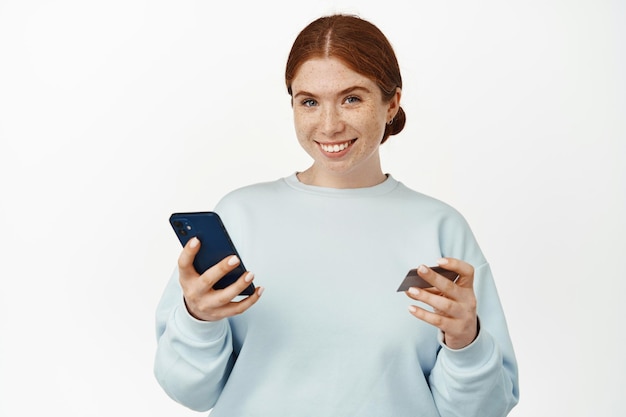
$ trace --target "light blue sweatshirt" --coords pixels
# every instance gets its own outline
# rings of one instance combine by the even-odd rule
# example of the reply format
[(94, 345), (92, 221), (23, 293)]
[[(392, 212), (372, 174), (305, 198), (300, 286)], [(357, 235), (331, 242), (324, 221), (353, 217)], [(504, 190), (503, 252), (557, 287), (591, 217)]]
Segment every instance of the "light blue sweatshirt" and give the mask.
[[(276, 181), (244, 187), (225, 196), (216, 207), (232, 237), (246, 267), (255, 274), (255, 284), (266, 288), (260, 300), (242, 315), (215, 322), (202, 322), (191, 317), (185, 308), (176, 270), (170, 280), (157, 309), (156, 324), (158, 344), (155, 362), (155, 376), (168, 395), (191, 409), (202, 411), (212, 409), (211, 417), (327, 417), (505, 416), (518, 401), (517, 364), (491, 271), (466, 221), (456, 210), (437, 200), (411, 190), (390, 176), (378, 186), (354, 189), (334, 189), (304, 185), (293, 175)], [(396, 290), (410, 268), (423, 264), (433, 265), (442, 256), (463, 259), (475, 266), (475, 291), (478, 299), (479, 335), (471, 345), (457, 351), (445, 347), (438, 329), (413, 317), (406, 308), (416, 302)]]

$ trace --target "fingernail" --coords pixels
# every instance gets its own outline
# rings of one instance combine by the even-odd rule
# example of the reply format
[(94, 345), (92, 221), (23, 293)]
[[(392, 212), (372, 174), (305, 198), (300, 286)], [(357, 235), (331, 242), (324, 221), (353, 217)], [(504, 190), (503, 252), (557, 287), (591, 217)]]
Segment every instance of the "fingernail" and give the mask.
[(193, 237), (190, 241), (190, 247), (193, 248), (197, 247), (199, 243), (199, 239), (198, 241), (197, 237)]
[(428, 269), (423, 265), (420, 265), (418, 269), (419, 272), (422, 273), (427, 273)]
[(412, 305), (408, 307), (408, 309), (411, 313), (415, 313), (417, 310), (415, 306)]
[(228, 260), (227, 264), (231, 266), (235, 265), (240, 262), (239, 261), (238, 257), (235, 255), (234, 255)]
[(254, 277), (254, 274), (252, 272), (248, 272), (246, 276), (244, 278), (245, 282), (249, 282), (248, 283), (252, 281)]
[(448, 262), (448, 260), (444, 258), (442, 258), (437, 261), (438, 266), (439, 265), (446, 265)]
[(259, 297), (263, 294), (264, 290), (264, 287), (259, 287), (258, 291), (258, 295)]
[(419, 295), (420, 291), (415, 287), (410, 287), (408, 291), (410, 294), (415, 296)]

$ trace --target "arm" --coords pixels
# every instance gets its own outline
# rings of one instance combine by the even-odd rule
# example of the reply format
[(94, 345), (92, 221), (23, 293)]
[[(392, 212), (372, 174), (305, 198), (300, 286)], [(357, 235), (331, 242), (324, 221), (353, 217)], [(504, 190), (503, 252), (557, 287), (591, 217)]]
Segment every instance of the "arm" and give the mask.
[(454, 416), (505, 417), (518, 401), (517, 365), (502, 310), (488, 264), (483, 264), (474, 271), (470, 265), (450, 258), (445, 268), (459, 272), (460, 276), (456, 284), (450, 282), (429, 270), (422, 277), (434, 285), (437, 289), (408, 295), (433, 306), (432, 312), (417, 308), (411, 309), (415, 316), (440, 328), (439, 338), (441, 346), (435, 365), (430, 374), (429, 381), (433, 396), (442, 417)]
[(258, 288), (255, 294), (236, 302), (230, 301), (249, 285), (253, 277), (250, 273), (245, 274), (236, 282), (223, 290), (213, 290), (213, 284), (238, 264), (236, 257), (228, 257), (202, 274), (198, 274), (193, 267), (193, 259), (199, 248), (199, 241), (192, 239), (185, 247), (179, 259), (178, 268), (172, 276), (158, 306), (156, 317), (157, 349), (154, 368), (155, 375), (159, 383), (169, 396), (178, 402), (196, 411), (206, 411), (214, 406), (227, 380), (234, 363), (231, 331), (227, 318), (245, 311), (258, 300), (263, 288)]
[(156, 316), (157, 348), (154, 366), (154, 372), (157, 380), (166, 393), (174, 400), (196, 411), (205, 411), (213, 407), (227, 379), (233, 364), (232, 355), (231, 332), (227, 319), (214, 322), (202, 322), (192, 317), (186, 310), (178, 280), (178, 270), (173, 275), (159, 304)]

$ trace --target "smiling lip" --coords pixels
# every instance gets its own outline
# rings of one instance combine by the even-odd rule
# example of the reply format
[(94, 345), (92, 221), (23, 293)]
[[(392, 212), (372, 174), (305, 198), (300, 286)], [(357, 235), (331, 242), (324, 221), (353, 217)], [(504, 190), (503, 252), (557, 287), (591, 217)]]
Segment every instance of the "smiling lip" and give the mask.
[(330, 156), (340, 156), (346, 153), (347, 151), (356, 140), (357, 139), (353, 139), (348, 141), (339, 143), (318, 143), (320, 147), (324, 153)]

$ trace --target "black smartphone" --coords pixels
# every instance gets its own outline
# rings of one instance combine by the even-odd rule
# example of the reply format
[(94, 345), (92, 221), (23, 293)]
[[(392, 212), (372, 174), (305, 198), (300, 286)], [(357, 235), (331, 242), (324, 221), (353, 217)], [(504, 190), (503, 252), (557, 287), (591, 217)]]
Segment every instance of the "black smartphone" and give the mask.
[[(217, 289), (222, 289), (232, 284), (245, 273), (246, 269), (222, 221), (216, 212), (188, 212), (186, 213), (175, 213), (171, 215), (169, 221), (181, 244), (185, 246), (191, 238), (196, 237), (201, 241), (200, 249), (194, 260), (194, 266), (197, 272), (201, 274), (208, 269), (230, 255), (237, 255), (240, 261), (239, 265), (216, 283), (212, 288)], [(255, 286), (251, 283), (240, 295), (250, 295), (254, 293)]]
[[(407, 291), (411, 287), (426, 288), (430, 288), (433, 286), (427, 282), (422, 278), (418, 274), (416, 269), (410, 269), (406, 276), (397, 290), (397, 292), (403, 291)], [(456, 272), (448, 270), (438, 266), (431, 266), (430, 269), (450, 280), (455, 282), (459, 275)]]

